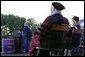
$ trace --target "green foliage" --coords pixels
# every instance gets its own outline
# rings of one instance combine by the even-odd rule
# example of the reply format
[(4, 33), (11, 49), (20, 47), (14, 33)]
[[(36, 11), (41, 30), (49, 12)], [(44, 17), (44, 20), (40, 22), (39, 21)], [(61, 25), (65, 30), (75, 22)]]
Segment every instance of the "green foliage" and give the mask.
[(7, 15), (1, 14), (1, 26), (5, 26), (9, 28), (10, 29), (10, 33), (11, 32), (18, 27), (24, 28), (22, 27), (25, 25), (23, 25), (26, 20), (24, 17), (15, 16), (11, 14)]
[(28, 25), (30, 28), (37, 22), (33, 19), (35, 18), (29, 18), (27, 19)]
[[(14, 32), (12, 31), (18, 27), (22, 28), (20, 29), (22, 30), (24, 26), (24, 22), (26, 22), (26, 18), (12, 15), (12, 14), (7, 15), (1, 14), (1, 27), (5, 26), (3, 27), (8, 28), (9, 28), (10, 32), (10, 33)], [(29, 18), (27, 19), (28, 25), (31, 29), (32, 31), (33, 32), (35, 28), (37, 28), (41, 25), (37, 23), (36, 22), (34, 19), (35, 18)], [(6, 33), (6, 32), (5, 31), (5, 33)]]
[(35, 28), (37, 28), (42, 24), (35, 23), (37, 22), (33, 19), (35, 18), (29, 18), (27, 19), (28, 25), (31, 29), (32, 31), (33, 32)]

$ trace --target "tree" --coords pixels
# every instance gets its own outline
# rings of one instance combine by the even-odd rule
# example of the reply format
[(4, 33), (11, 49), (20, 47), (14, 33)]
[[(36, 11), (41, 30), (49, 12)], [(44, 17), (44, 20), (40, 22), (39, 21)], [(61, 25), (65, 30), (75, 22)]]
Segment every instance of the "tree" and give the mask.
[(34, 29), (39, 27), (41, 25), (37, 23), (36, 22), (34, 19), (35, 18), (29, 18), (27, 19), (28, 25), (31, 29), (33, 33)]
[[(12, 33), (14, 29), (16, 29), (18, 27), (22, 28), (20, 29), (22, 30), (24, 26), (25, 21), (26, 23), (26, 18), (12, 15), (12, 14), (7, 15), (1, 14), (1, 27), (5, 26), (3, 27), (8, 28), (9, 28), (10, 32)], [(31, 29), (32, 31), (33, 32), (35, 28), (38, 28), (38, 26), (42, 25), (37, 23), (36, 22), (34, 19), (35, 18), (29, 18), (27, 19), (28, 25)]]
[(37, 22), (33, 19), (35, 18), (28, 18), (27, 21), (29, 25), (28, 25), (30, 28)]
[(7, 15), (1, 14), (1, 26), (4, 26), (9, 28), (10, 29), (10, 33), (11, 32), (18, 27), (22, 27), (20, 28), (22, 29), (24, 25), (23, 25), (26, 20), (26, 18), (17, 16), (15, 16), (11, 14)]

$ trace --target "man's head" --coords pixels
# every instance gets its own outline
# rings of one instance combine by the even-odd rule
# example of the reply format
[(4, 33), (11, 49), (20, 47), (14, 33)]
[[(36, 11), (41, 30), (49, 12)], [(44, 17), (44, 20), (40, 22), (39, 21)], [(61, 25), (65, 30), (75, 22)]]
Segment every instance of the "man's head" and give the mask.
[(61, 11), (66, 8), (60, 3), (58, 2), (52, 2), (51, 13), (53, 13), (57, 11)]

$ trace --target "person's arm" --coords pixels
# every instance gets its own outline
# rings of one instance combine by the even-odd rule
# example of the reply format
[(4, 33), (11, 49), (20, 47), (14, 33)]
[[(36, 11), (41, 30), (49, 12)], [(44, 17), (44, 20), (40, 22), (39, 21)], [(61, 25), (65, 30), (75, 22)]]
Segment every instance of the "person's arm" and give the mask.
[(32, 37), (32, 31), (30, 29), (30, 40)]
[[(52, 23), (52, 19), (51, 16), (48, 16), (45, 20), (38, 28), (36, 33), (41, 36), (44, 37), (46, 37), (47, 38), (49, 34), (51, 27)], [(47, 36), (47, 34), (48, 34), (48, 35)]]
[(31, 30), (28, 26), (28, 30), (27, 35), (29, 39), (30, 40), (31, 40), (32, 34)]

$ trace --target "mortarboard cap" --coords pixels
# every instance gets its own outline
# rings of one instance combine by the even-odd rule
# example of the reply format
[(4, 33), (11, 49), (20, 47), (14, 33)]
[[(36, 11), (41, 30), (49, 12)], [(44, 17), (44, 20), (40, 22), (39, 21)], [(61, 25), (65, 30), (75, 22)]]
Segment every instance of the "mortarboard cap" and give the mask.
[(76, 21), (79, 21), (79, 17), (75, 16), (72, 18), (72, 19)]
[(58, 2), (52, 2), (52, 4), (56, 10), (62, 10), (66, 8), (60, 3)]

